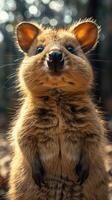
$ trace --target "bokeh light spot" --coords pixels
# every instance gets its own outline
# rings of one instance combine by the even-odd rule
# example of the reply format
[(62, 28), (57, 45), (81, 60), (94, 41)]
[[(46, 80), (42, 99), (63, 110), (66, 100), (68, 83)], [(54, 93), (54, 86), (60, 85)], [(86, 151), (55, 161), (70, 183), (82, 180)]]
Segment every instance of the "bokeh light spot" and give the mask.
[(36, 6), (33, 5), (29, 7), (29, 10), (30, 14), (35, 15), (37, 14), (38, 10)]
[(49, 23), (49, 18), (47, 17), (43, 17), (41, 22), (43, 22), (41, 23), (45, 25)]
[(51, 9), (57, 11), (55, 12), (60, 12), (62, 9), (64, 5), (64, 1), (51, 1), (49, 4), (49, 6)]
[(50, 0), (43, 0), (41, 1), (45, 4), (49, 4)]
[(7, 12), (3, 10), (1, 10), (0, 13), (0, 23), (5, 23), (9, 20), (9, 16)]
[(50, 24), (51, 26), (55, 26), (59, 23), (58, 22), (57, 20), (53, 18), (53, 19), (50, 20)]
[(13, 0), (9, 1), (11, 0), (8, 0), (6, 4), (7, 9), (10, 10), (14, 11), (16, 8), (16, 2)]
[(0, 30), (0, 43), (2, 43), (4, 39), (4, 36), (2, 32)]
[(69, 15), (65, 15), (64, 20), (65, 23), (68, 24), (72, 22), (72, 17)]
[(82, 3), (85, 4), (89, 1), (87, 0), (81, 0)]
[(9, 21), (12, 22), (14, 21), (15, 17), (13, 13), (11, 12), (9, 12)]
[(34, 0), (24, 0), (27, 2), (25, 3), (32, 4), (36, 1)]
[(0, 3), (0, 9), (1, 11), (4, 7), (5, 0), (2, 0)]
[(6, 26), (6, 30), (9, 32), (13, 32), (14, 30), (13, 26), (11, 24), (7, 24)]

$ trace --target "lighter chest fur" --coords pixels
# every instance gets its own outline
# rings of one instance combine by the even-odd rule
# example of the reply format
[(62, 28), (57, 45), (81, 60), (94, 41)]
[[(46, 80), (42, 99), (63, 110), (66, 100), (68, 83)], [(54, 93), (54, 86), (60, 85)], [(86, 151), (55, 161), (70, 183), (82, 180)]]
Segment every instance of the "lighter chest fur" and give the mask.
[(42, 160), (47, 169), (46, 170), (49, 174), (57, 176), (64, 177), (68, 176), (69, 179), (74, 179), (74, 171), (75, 161), (78, 160), (79, 151), (81, 143), (80, 142), (80, 137), (81, 137), (79, 132), (80, 126), (84, 126), (86, 107), (84, 112), (83, 113), (84, 108), (81, 113), (81, 108), (76, 105), (75, 106), (75, 101), (71, 98), (68, 97), (68, 95), (63, 95), (62, 91), (52, 91), (52, 96), (53, 94), (54, 98), (50, 97), (48, 98), (51, 98), (52, 102), (50, 102), (50, 99), (45, 103), (42, 102), (43, 105), (40, 105), (37, 109), (36, 117), (37, 119), (37, 130), (38, 144), (41, 157)]

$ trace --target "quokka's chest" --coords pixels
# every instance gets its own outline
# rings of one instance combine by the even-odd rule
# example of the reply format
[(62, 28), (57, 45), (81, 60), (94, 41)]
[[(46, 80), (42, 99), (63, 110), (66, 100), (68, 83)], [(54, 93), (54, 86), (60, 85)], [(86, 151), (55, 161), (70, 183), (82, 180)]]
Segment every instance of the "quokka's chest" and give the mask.
[(47, 151), (47, 159), (50, 159), (53, 155), (54, 157), (56, 156), (61, 158), (65, 157), (65, 155), (69, 157), (73, 154), (72, 151), (75, 151), (75, 147), (73, 148), (71, 147), (79, 145), (78, 141), (77, 132), (78, 134), (77, 128), (78, 122), (74, 119), (76, 119), (76, 115), (78, 115), (79, 114), (75, 112), (75, 106), (70, 104), (64, 104), (63, 106), (52, 108), (41, 108), (43, 107), (38, 108), (37, 113), (37, 130), (38, 134), (37, 135), (40, 148), (44, 150), (43, 155), (43, 157), (46, 153)]
[(39, 107), (37, 110), (37, 124), (38, 128), (46, 132), (50, 132), (53, 131), (52, 134), (53, 135), (54, 133), (55, 137), (57, 132), (62, 135), (62, 133), (66, 132), (66, 129), (73, 128), (75, 132), (75, 128), (77, 125), (78, 124), (82, 123), (83, 119), (84, 121), (84, 115), (82, 118), (81, 113), (76, 112), (75, 106), (70, 104), (65, 104), (60, 106), (54, 107)]
[(77, 130), (78, 120), (75, 120), (78, 113), (75, 112), (75, 106), (70, 104), (71, 105), (66, 104), (68, 105), (64, 105), (61, 107), (57, 108), (57, 110), (52, 108), (38, 108), (37, 115), (37, 130), (38, 144), (41, 156), (41, 158), (45, 164), (49, 170), (58, 173), (58, 169), (60, 174), (62, 169), (64, 174), (64, 170), (66, 175), (68, 169), (65, 169), (68, 161), (69, 165), (74, 166), (74, 162), (78, 159), (78, 155), (80, 150), (80, 144), (79, 139), (77, 136), (78, 132)]
[(77, 129), (78, 128), (86, 122), (86, 114), (87, 108), (79, 107), (76, 108), (76, 105), (72, 103), (73, 104), (66, 103), (68, 104), (63, 104), (63, 102), (60, 106), (52, 107), (39, 107), (37, 110), (36, 114), (37, 128), (46, 132), (52, 132), (52, 136), (54, 133), (55, 137), (57, 132), (62, 135), (64, 133), (65, 135), (67, 130), (72, 133), (73, 130), (75, 132)]

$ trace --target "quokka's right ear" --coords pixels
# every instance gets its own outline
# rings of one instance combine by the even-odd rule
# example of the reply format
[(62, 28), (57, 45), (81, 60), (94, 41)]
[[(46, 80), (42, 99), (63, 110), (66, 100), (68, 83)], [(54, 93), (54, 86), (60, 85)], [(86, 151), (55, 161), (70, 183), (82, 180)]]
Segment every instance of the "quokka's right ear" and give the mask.
[(32, 43), (39, 33), (42, 31), (40, 27), (35, 25), (31, 23), (25, 22), (21, 22), (23, 23), (18, 24), (16, 29), (16, 33), (17, 41), (19, 45), (24, 52), (28, 52), (29, 49)]
[(88, 52), (89, 51), (95, 47), (98, 41), (99, 36), (100, 28), (92, 19), (86, 19), (82, 21), (80, 21), (75, 25), (74, 25), (70, 27), (70, 31), (73, 33), (80, 45), (84, 52)]

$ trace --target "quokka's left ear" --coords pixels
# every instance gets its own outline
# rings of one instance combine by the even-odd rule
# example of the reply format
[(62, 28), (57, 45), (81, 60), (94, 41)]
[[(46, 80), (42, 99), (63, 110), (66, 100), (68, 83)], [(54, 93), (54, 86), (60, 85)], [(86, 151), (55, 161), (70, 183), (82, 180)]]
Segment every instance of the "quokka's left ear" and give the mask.
[(18, 25), (16, 29), (16, 39), (20, 47), (23, 51), (27, 53), (34, 39), (39, 35), (42, 30), (40, 26), (38, 24), (36, 25), (33, 24), (28, 22), (23, 22), (19, 24)]
[(90, 20), (87, 20), (83, 21), (81, 23), (81, 21), (75, 25), (70, 27), (70, 32), (72, 32), (75, 36), (84, 52), (90, 51), (91, 49), (95, 47), (98, 41), (99, 36), (100, 28), (94, 21)]

